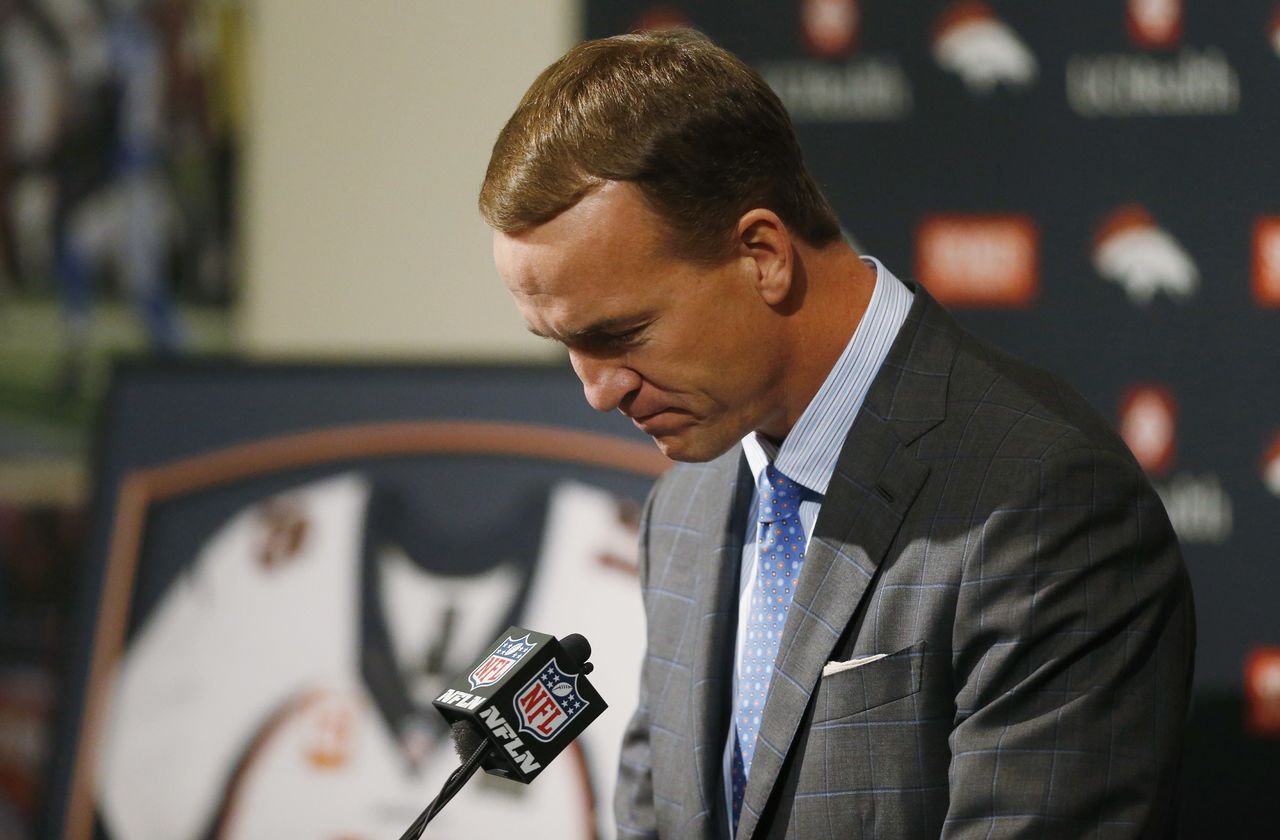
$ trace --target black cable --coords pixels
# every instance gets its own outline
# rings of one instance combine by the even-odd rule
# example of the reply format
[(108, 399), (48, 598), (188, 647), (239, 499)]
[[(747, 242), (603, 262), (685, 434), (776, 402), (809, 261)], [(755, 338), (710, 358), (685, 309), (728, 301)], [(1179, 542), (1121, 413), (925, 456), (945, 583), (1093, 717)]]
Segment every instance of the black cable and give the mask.
[(479, 768), (490, 747), (488, 741), (482, 741), (465, 761), (446, 780), (439, 793), (401, 836), (399, 840), (418, 840), (429, 822), (461, 789)]
[(465, 785), (480, 767), (483, 760), (489, 752), (489, 745), (485, 743), (478, 746), (469, 759), (455, 772), (456, 780), (448, 790), (442, 790), (441, 794), (431, 808), (428, 821), (436, 815)]

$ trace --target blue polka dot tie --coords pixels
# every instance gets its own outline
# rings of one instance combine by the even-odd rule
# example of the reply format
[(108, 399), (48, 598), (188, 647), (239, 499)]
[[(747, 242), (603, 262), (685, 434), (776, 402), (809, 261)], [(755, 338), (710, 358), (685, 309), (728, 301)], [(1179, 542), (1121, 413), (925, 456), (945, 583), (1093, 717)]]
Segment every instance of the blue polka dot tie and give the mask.
[(799, 514), (801, 487), (769, 464), (759, 483), (757, 550), (758, 556), (756, 590), (752, 598), (740, 663), (735, 711), (735, 746), (732, 764), (733, 830), (735, 835), (748, 775), (758, 738), (759, 728), (784, 626), (805, 555), (806, 541)]

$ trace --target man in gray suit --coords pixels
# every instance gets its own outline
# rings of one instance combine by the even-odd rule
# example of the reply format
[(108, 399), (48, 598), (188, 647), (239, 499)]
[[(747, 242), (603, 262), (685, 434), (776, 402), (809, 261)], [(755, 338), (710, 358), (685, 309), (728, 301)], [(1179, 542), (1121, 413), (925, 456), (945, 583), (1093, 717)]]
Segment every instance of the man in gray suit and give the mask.
[(482, 213), (495, 230), (495, 262), (531, 331), (565, 344), (592, 407), (630, 416), (679, 465), (660, 480), (645, 510), (641, 574), (648, 626), (641, 696), (625, 741), (615, 808), (622, 837), (1144, 837), (1170, 834), (1195, 634), (1188, 580), (1166, 515), (1140, 469), (1107, 425), (1068, 386), (963, 332), (922, 287), (853, 252), (805, 167), (786, 111), (758, 74), (693, 32), (607, 38), (575, 47), (536, 80), (495, 144), (481, 196)]

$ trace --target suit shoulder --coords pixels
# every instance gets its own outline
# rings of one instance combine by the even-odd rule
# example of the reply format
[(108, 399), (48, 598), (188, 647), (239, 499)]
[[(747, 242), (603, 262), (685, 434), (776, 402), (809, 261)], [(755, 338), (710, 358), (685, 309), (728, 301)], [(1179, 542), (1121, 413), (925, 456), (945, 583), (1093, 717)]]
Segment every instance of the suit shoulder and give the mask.
[(1124, 442), (1083, 396), (1059, 376), (1016, 357), (963, 330), (948, 387), (946, 419), (933, 436), (932, 447), (949, 446), (960, 455), (1045, 460), (1074, 451), (1110, 454), (1138, 468)]

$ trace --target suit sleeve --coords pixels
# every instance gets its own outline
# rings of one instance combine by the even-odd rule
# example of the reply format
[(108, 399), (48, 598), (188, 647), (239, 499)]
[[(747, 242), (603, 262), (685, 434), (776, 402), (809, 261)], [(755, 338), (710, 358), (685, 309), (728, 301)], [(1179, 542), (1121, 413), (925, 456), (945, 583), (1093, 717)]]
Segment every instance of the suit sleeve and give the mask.
[[(618, 838), (626, 840), (658, 837), (654, 807), (649, 722), (649, 669), (647, 655), (642, 664), (638, 704), (623, 736), (617, 787), (615, 792), (614, 807)], [(649, 527), (653, 505), (661, 480), (650, 493), (640, 519), (639, 569), (642, 593), (646, 595), (649, 569)]]
[(1193, 663), (1194, 621), (1189, 583), (1176, 540), (1159, 499), (1131, 460), (1109, 451), (1074, 450), (1044, 462), (1026, 475), (1031, 487), (1025, 503), (1002, 503), (965, 537), (975, 542), (963, 572), (954, 625), (955, 724), (951, 736), (950, 799), (943, 837), (1159, 837), (1172, 833), (1182, 734)]

